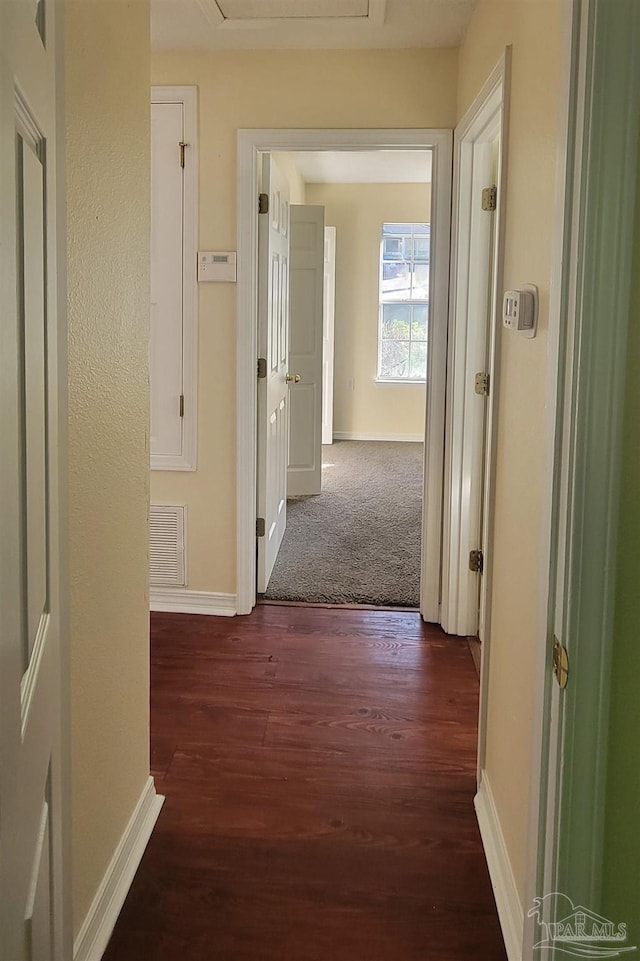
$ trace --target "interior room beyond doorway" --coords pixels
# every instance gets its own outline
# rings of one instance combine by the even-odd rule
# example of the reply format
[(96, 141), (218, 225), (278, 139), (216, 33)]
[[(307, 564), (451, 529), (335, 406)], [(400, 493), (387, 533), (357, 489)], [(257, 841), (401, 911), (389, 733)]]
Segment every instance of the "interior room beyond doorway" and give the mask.
[[(429, 290), (432, 151), (369, 151), (304, 151), (271, 154), (291, 202), (291, 227), (289, 378), (290, 438), (287, 501), (287, 529), (265, 595), (269, 599), (311, 602), (419, 606)], [(308, 483), (295, 468), (309, 460), (309, 435), (320, 426), (311, 421), (309, 374), (304, 370), (301, 383), (297, 383), (298, 366), (304, 365), (298, 344), (314, 342), (311, 274), (314, 266), (307, 246), (319, 211), (325, 220), (324, 253), (322, 364), (322, 471)], [(322, 252), (318, 250), (315, 267), (322, 269)]]

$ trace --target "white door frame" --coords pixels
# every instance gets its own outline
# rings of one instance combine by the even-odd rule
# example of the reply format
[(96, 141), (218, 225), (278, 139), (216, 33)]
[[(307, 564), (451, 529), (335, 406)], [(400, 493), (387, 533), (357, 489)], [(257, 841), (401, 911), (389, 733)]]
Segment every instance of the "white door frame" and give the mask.
[[(325, 252), (328, 252), (328, 258), (325, 258), (325, 280), (323, 314), (323, 432), (322, 445), (333, 444), (334, 371), (334, 331), (335, 309), (336, 241), (336, 226), (325, 226)], [(325, 419), (325, 410), (327, 415)]]
[(444, 129), (403, 130), (241, 129), (238, 133), (238, 225), (237, 360), (237, 576), (237, 610), (240, 615), (250, 613), (256, 603), (256, 544), (257, 346), (257, 296), (258, 282), (257, 225), (258, 163), (260, 154), (266, 152), (312, 150), (340, 150), (349, 151), (387, 149), (399, 150), (432, 149), (434, 196), (432, 207), (435, 243), (431, 253), (430, 347), (428, 365), (425, 458), (425, 494), (423, 508), (421, 598), (421, 612), (425, 620), (439, 622), (440, 596), (439, 577), (426, 577), (426, 571), (440, 571), (447, 324), (451, 201), (452, 132)]
[[(548, 641), (539, 655), (538, 695), (540, 778), (532, 778), (530, 860), (535, 869), (529, 880), (529, 898), (559, 890), (598, 912), (604, 855), (604, 802), (612, 649), (622, 422), (632, 268), (631, 258), (635, 192), (639, 157), (637, 103), (631, 93), (640, 89), (640, 62), (634, 49), (640, 37), (640, 10), (634, 0), (613, 4), (599, 0), (573, 0), (567, 13), (574, 31), (565, 198), (562, 206), (563, 242), (556, 263), (562, 284), (554, 299), (559, 317), (557, 347), (559, 363), (557, 422), (553, 438), (554, 489), (549, 511), (558, 532), (550, 542), (547, 603)], [(560, 695), (551, 672), (550, 645), (554, 633), (569, 650), (569, 687)], [(525, 919), (525, 951), (535, 942), (534, 920)]]
[[(478, 630), (478, 591), (468, 569), (468, 552), (472, 548), (471, 531), (480, 525), (480, 512), (484, 515), (483, 542), (474, 546), (483, 549), (485, 563), (480, 585), (481, 594), (480, 607), (485, 613), (483, 656), (489, 637), (489, 611), (485, 600), (490, 594), (493, 520), (493, 482), (495, 470), (498, 378), (499, 374), (498, 333), (500, 323), (506, 195), (506, 156), (511, 50), (509, 46), (454, 133), (454, 161), (451, 280), (445, 459), (444, 533), (442, 575), (442, 626), (447, 633), (463, 636), (474, 635)], [(475, 146), (498, 140), (497, 179), (498, 195), (492, 242), (491, 313), (486, 319), (470, 315), (467, 302), (471, 256), (471, 227), (474, 205), (479, 205), (479, 197), (472, 193), (474, 170), (473, 154)], [(467, 369), (472, 340), (487, 351), (490, 390), (486, 403), (486, 429), (466, 416), (470, 406), (478, 403), (471, 374)], [(471, 516), (470, 482), (483, 468), (484, 461), (483, 491), (475, 499), (477, 516)], [(456, 309), (461, 294), (463, 299), (463, 310)]]

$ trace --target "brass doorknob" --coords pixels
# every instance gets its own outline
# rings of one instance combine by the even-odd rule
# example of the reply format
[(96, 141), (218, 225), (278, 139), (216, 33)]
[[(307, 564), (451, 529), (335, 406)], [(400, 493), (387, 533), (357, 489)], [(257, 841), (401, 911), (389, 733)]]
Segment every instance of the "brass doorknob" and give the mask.
[(298, 374), (287, 374), (286, 377), (286, 382), (289, 383), (299, 383), (301, 380), (301, 376)]

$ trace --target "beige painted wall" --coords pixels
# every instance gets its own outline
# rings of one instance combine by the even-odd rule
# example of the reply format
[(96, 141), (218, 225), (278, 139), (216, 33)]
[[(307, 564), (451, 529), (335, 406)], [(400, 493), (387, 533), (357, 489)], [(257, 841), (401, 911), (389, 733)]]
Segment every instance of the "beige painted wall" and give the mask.
[(459, 117), (464, 113), (508, 44), (514, 44), (508, 160), (508, 184), (504, 288), (533, 283), (541, 290), (538, 336), (532, 341), (502, 330), (500, 336), (501, 351), (495, 529), (491, 615), (489, 695), (486, 766), (516, 883), (524, 900), (536, 644), (544, 643), (545, 625), (538, 623), (540, 536), (543, 523), (544, 455), (549, 299), (555, 207), (556, 155), (560, 114), (561, 0), (479, 0), (460, 53), (459, 92)]
[(84, 0), (66, 0), (66, 94), (69, 368), (70, 537), (72, 714), (73, 894), (74, 926), (77, 933), (149, 775), (148, 580), (148, 482), (149, 178), (149, 4), (146, 0), (88, 3)]
[(290, 192), (290, 203), (295, 204), (302, 204), (306, 203), (306, 184), (299, 171), (292, 156), (288, 153), (274, 152), (272, 156), (275, 160), (284, 177), (288, 180)]
[[(449, 49), (381, 51), (292, 51), (189, 53), (178, 52), (158, 53), (152, 57), (152, 83), (199, 86), (200, 138), (200, 246), (204, 249), (234, 249), (236, 245), (236, 140), (238, 127), (453, 127), (456, 115), (457, 50)], [(213, 284), (200, 289), (199, 353), (200, 371), (198, 471), (192, 473), (154, 472), (150, 483), (153, 502), (187, 504), (189, 509), (189, 587), (200, 591), (235, 592), (235, 417), (235, 378), (236, 290), (233, 285)]]
[(378, 302), (381, 227), (384, 222), (411, 222), (429, 219), (431, 193), (429, 184), (307, 184), (307, 203), (324, 205), (326, 209), (326, 224), (336, 226), (336, 284), (334, 406), (334, 431), (339, 432), (392, 435), (410, 434), (424, 436), (426, 392), (425, 384), (386, 384), (377, 382), (377, 348)]

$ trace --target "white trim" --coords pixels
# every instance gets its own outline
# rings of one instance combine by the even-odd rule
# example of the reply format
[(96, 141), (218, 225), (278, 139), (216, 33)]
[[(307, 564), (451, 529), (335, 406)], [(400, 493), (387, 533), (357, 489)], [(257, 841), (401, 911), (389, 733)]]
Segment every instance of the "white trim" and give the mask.
[(182, 427), (182, 454), (178, 456), (151, 454), (151, 470), (195, 471), (197, 467), (198, 375), (198, 340), (199, 296), (197, 273), (199, 198), (198, 88), (194, 86), (152, 86), (151, 91), (151, 103), (182, 103), (184, 107), (184, 138), (186, 143), (183, 191), (183, 375), (184, 412)]
[(434, 149), (433, 184), (441, 183), (435, 194), (432, 210), (431, 289), (431, 330), (427, 395), (427, 427), (425, 449), (425, 492), (423, 516), (421, 610), (425, 620), (438, 621), (440, 596), (439, 578), (425, 576), (441, 567), (442, 470), (446, 365), (446, 316), (448, 300), (452, 134), (450, 130), (437, 129), (409, 130), (239, 129), (238, 134), (238, 283), (236, 400), (237, 404), (237, 613), (250, 613), (256, 601), (256, 552), (255, 529), (256, 507), (257, 389), (256, 376), (257, 340), (257, 209), (258, 157), (263, 152), (310, 150)]
[[(479, 586), (483, 650), (489, 638), (487, 597), (490, 589), (493, 516), (493, 494), (496, 456), (497, 397), (499, 389), (499, 357), (497, 332), (500, 324), (503, 257), (506, 216), (506, 168), (508, 109), (512, 49), (508, 47), (455, 131), (454, 202), (453, 220), (445, 463), (444, 530), (442, 572), (442, 627), (449, 633), (466, 636), (479, 633), (477, 575), (470, 574), (468, 567), (469, 549), (481, 548), (485, 556), (485, 569)], [(485, 326), (474, 322), (474, 315), (469, 316), (468, 303), (472, 209), (477, 200), (472, 195), (475, 162), (474, 149), (497, 140), (499, 145), (497, 178), (498, 200), (492, 240), (490, 289), (492, 309)], [(467, 370), (474, 355), (486, 352), (490, 388), (484, 412), (479, 406), (472, 379), (476, 368)], [(471, 482), (483, 471), (482, 490), (471, 492)]]
[(149, 777), (114, 853), (74, 943), (73, 961), (100, 961), (105, 950), (149, 840), (165, 798), (156, 793), (153, 777)]
[(426, 379), (404, 379), (406, 380), (398, 379), (387, 379), (380, 377), (376, 377), (374, 381), (376, 385), (405, 386), (412, 386), (421, 387), (426, 385)]
[(150, 610), (157, 612), (203, 614), (219, 616), (233, 616), (237, 613), (236, 594), (207, 592), (176, 588), (150, 588)]
[(509, 961), (522, 961), (522, 935), (524, 920), (524, 913), (517, 889), (495, 803), (488, 779), (485, 772), (474, 800), (477, 818), (499, 918), (507, 954)]
[(371, 433), (363, 432), (333, 431), (333, 440), (375, 441), (394, 442), (418, 442), (423, 443), (425, 439), (424, 434), (420, 433), (407, 433), (403, 434), (395, 433), (383, 433), (375, 432)]

